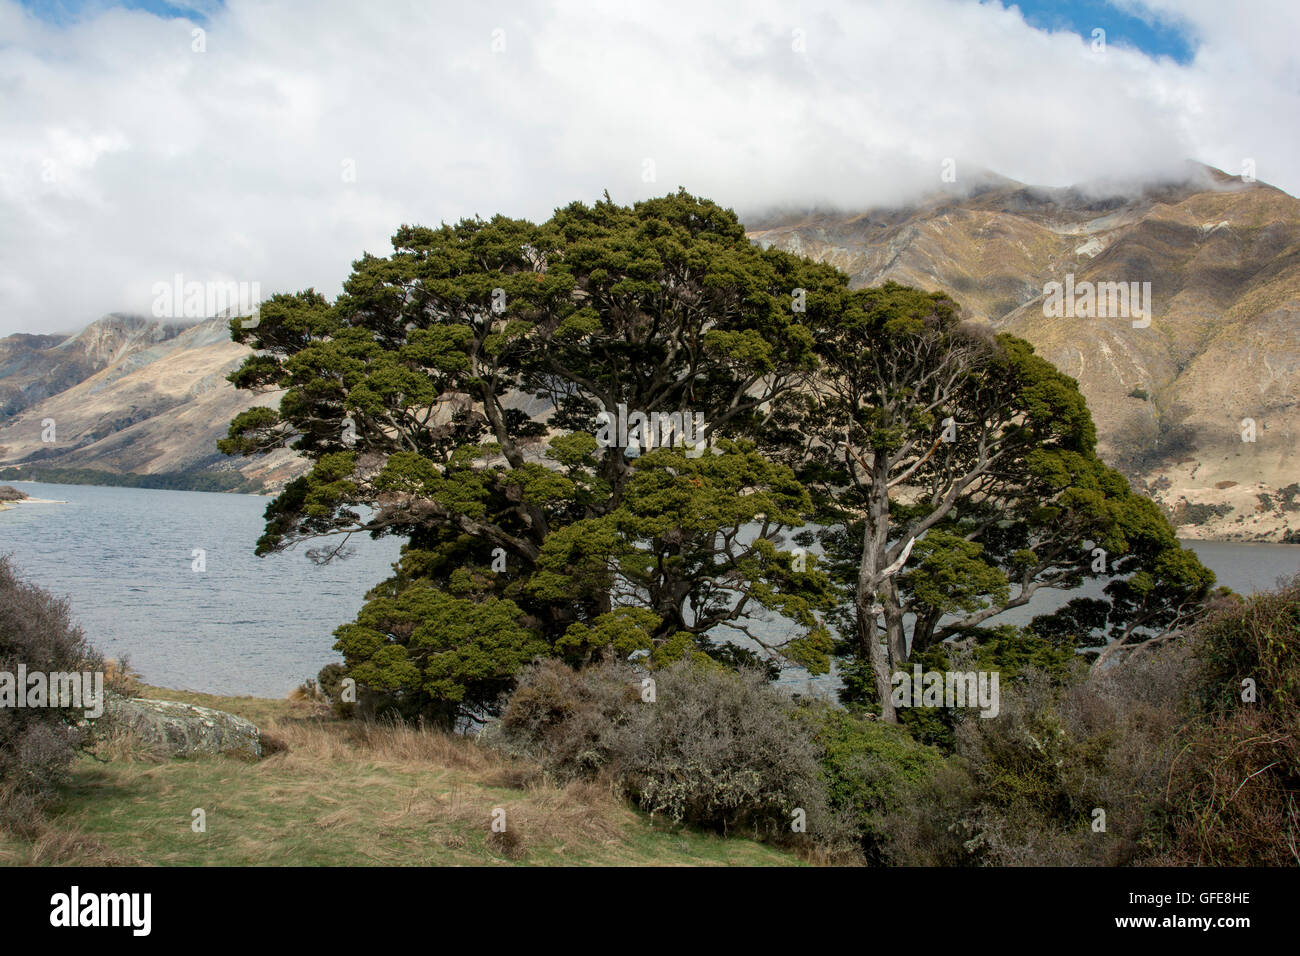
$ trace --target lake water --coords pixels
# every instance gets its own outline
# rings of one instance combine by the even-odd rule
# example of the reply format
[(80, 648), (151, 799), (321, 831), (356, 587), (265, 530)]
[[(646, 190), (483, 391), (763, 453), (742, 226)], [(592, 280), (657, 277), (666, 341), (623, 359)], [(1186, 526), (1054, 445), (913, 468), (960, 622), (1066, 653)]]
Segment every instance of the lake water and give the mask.
[[(22, 576), (70, 600), (75, 616), (94, 645), (111, 658), (125, 655), (149, 683), (214, 693), (281, 697), (340, 655), (333, 651), (332, 629), (356, 616), (370, 587), (389, 576), (401, 541), (353, 535), (354, 557), (319, 567), (301, 549), (259, 558), (253, 552), (270, 498), (248, 495), (19, 482), (10, 483), (33, 497), (63, 500), (67, 504), (21, 504), (0, 513), (0, 554), (11, 554)], [(203, 549), (205, 571), (193, 571), (195, 549)]]
[[(12, 554), (21, 575), (58, 595), (69, 597), (74, 614), (93, 643), (110, 658), (125, 655), (150, 684), (215, 693), (280, 697), (338, 657), (332, 649), (334, 628), (355, 617), (369, 588), (390, 575), (401, 541), (354, 536), (348, 546), (356, 551), (350, 559), (317, 567), (301, 549), (258, 559), (253, 553), (269, 498), (229, 494), (11, 482), (32, 497), (58, 499), (66, 504), (24, 504), (0, 513), (0, 554)], [(1300, 545), (1188, 542), (1223, 583), (1242, 593), (1273, 588), (1278, 578), (1300, 572)], [(1061, 595), (1044, 591), (1027, 607), (1007, 617), (1024, 618), (1065, 600)], [(826, 692), (825, 678), (810, 688), (804, 676), (791, 672), (781, 683)], [(194, 571), (194, 549), (204, 550), (205, 571)]]

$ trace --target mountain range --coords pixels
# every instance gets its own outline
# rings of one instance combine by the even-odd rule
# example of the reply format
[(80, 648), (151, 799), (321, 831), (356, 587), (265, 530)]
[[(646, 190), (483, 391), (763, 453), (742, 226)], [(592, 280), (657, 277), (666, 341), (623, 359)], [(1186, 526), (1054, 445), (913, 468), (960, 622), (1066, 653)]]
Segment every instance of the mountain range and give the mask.
[[(214, 318), (187, 326), (113, 313), (94, 322), (72, 337), (15, 335), (0, 340), (0, 467), (12, 480), (24, 473), (76, 470), (92, 481), (109, 480), (112, 475), (167, 476), (169, 486), (272, 490), (306, 469), (292, 452), (280, 451), (252, 460), (226, 458), (214, 446), (233, 416), (252, 405), (277, 403), (278, 395), (252, 396), (229, 385), (225, 377), (240, 365), (249, 349), (231, 341), (226, 318)], [(225, 482), (196, 480), (204, 476)]]
[[(1101, 183), (1077, 188), (1040, 188), (989, 175), (963, 191), (940, 192), (917, 204), (852, 213), (820, 211), (776, 214), (750, 223), (750, 239), (834, 264), (859, 288), (891, 280), (951, 295), (968, 318), (1023, 337), (1041, 354), (1079, 382), (1098, 425), (1100, 454), (1169, 511), (1183, 536), (1247, 540), (1300, 540), (1300, 402), (1300, 201), (1273, 187), (1192, 163), (1181, 181), (1135, 187)], [(1053, 315), (1049, 284), (1109, 283), (1150, 284), (1150, 317)]]
[[(1045, 357), (1079, 381), (1098, 425), (1100, 454), (1167, 509), (1183, 537), (1300, 541), (1300, 463), (1291, 431), (1300, 434), (1300, 200), (1270, 186), (1193, 163), (1177, 182), (1141, 185), (1100, 183), (1071, 188), (1034, 187), (986, 173), (969, 183), (950, 183), (923, 200), (865, 211), (785, 210), (749, 218), (750, 239), (836, 265), (857, 288), (891, 280), (951, 295), (967, 318), (1025, 338)], [(220, 476), (229, 488), (274, 490), (306, 468), (292, 453), (280, 451), (251, 461), (226, 459), (214, 449), (231, 417), (251, 405), (275, 403), (277, 396), (237, 392), (225, 379), (248, 351), (230, 340), (226, 319), (216, 318), (188, 326), (113, 313), (73, 336), (13, 335), (0, 340), (0, 478), (56, 468), (106, 475)], [(1052, 283), (1071, 289), (1126, 287), (1149, 295), (1149, 315), (1118, 310), (1112, 293), (1108, 308), (1053, 309)]]

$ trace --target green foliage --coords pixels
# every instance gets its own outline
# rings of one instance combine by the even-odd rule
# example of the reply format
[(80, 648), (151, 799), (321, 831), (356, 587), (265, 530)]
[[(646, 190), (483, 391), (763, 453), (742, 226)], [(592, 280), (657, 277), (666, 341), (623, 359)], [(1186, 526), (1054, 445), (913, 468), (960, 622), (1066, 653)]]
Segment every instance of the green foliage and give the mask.
[(943, 613), (972, 612), (1007, 601), (1010, 589), (1007, 576), (996, 567), (984, 561), (982, 545), (944, 530), (935, 529), (914, 547), (911, 564), (913, 569), (899, 576), (898, 581), (914, 595), (915, 605), (921, 613), (938, 611)]
[(582, 622), (575, 622), (556, 643), (556, 650), (564, 657), (581, 662), (591, 661), (600, 651), (609, 650), (616, 659), (625, 660), (634, 652), (640, 650), (650, 651), (654, 648), (653, 636), (662, 623), (659, 617), (646, 608), (622, 607), (593, 619), (590, 625)]
[(319, 672), (316, 680), (320, 692), (330, 704), (336, 714), (344, 718), (350, 718), (355, 715), (356, 703), (354, 699), (345, 699), (344, 686), (343, 682), (347, 676), (347, 672), (342, 664), (334, 662), (326, 665)]
[[(997, 612), (1024, 604), (1040, 588), (1075, 589), (1090, 579), (1106, 579), (1105, 598), (1074, 605), (1033, 625), (1040, 637), (1082, 648), (1117, 640), (1137, 641), (1175, 626), (1208, 595), (1214, 577), (1177, 539), (1161, 511), (1096, 456), (1096, 429), (1076, 382), (1035, 354), (1028, 342), (962, 322), (956, 305), (945, 296), (890, 284), (852, 293), (833, 322), (813, 325), (819, 387), (777, 408), (766, 449), (791, 465), (812, 496), (828, 571), (842, 594), (838, 624), (840, 653), (866, 660), (881, 624), (888, 630), (891, 668), (938, 645), (977, 633)], [(881, 678), (864, 666), (848, 665), (845, 700), (866, 700), (867, 685)], [(913, 547), (902, 570), (886, 577), (909, 541)], [(1106, 550), (1104, 565), (1096, 565), (1096, 548)]]
[(1294, 799), (1300, 784), (1300, 588), (1300, 577), (1282, 584), (1277, 591), (1244, 598), (1223, 596), (1191, 630), (1190, 643), (1196, 666), (1189, 675), (1188, 697), (1192, 718), (1179, 734), (1179, 753), (1169, 770), (1162, 826), (1148, 839), (1160, 862), (1214, 866), (1295, 866), (1300, 826)]
[[(1195, 687), (1196, 697), (1205, 714), (1226, 716), (1245, 711), (1264, 711), (1286, 722), (1300, 714), (1300, 577), (1284, 584), (1279, 590), (1243, 598), (1233, 595), (1219, 598), (1192, 631), (1198, 663)], [(1254, 690), (1255, 702), (1247, 701), (1247, 681)]]
[[(375, 589), (371, 600), (394, 600), (416, 586), (442, 590), (468, 603), (510, 601), (544, 652), (580, 662), (646, 648), (654, 665), (703, 655), (734, 664), (744, 657), (711, 634), (723, 625), (744, 631), (755, 613), (777, 613), (795, 625), (787, 639), (760, 647), (768, 663), (785, 660), (826, 671), (832, 642), (820, 617), (833, 600), (828, 581), (816, 565), (796, 571), (784, 539), (805, 523), (812, 503), (790, 468), (767, 461), (746, 438), (758, 430), (769, 403), (795, 391), (816, 364), (808, 319), (829, 322), (848, 300), (847, 279), (832, 268), (750, 244), (733, 212), (683, 192), (633, 205), (571, 203), (541, 225), (497, 216), (433, 228), (402, 226), (394, 236), (392, 255), (357, 259), (337, 302), (309, 290), (268, 300), (254, 329), (232, 325), (232, 336), (257, 350), (230, 379), (241, 389), (283, 389), (278, 409), (254, 409), (235, 418), (220, 450), (244, 456), (287, 444), (314, 462), (311, 473), (289, 484), (268, 508), (262, 555), (312, 537), (360, 531), (403, 536), (408, 542), (396, 576)], [(595, 441), (596, 413), (620, 406), (647, 414), (703, 416), (705, 454), (695, 458), (682, 446), (653, 448), (634, 460)], [(362, 684), (404, 706), (418, 699), (437, 710), (427, 675), (396, 655), (370, 660), (372, 638), (343, 641), (346, 665)], [(470, 661), (456, 660), (468, 669), (463, 710), (484, 706)], [(436, 701), (452, 702), (461, 684), (450, 674)], [(805, 289), (806, 313), (791, 309), (795, 288)], [(521, 399), (544, 412), (524, 414)]]
[[(232, 336), (257, 350), (230, 379), (240, 388), (283, 390), (278, 409), (255, 408), (236, 417), (220, 448), (242, 456), (290, 445), (314, 464), (269, 505), (259, 554), (331, 534), (366, 532), (408, 540), (397, 574), (374, 589), (371, 600), (396, 600), (413, 587), (435, 589), (468, 603), (508, 602), (544, 653), (583, 663), (645, 650), (652, 668), (683, 660), (796, 665), (824, 674), (835, 654), (865, 657), (875, 625), (856, 616), (883, 600), (894, 657), (979, 633), (984, 621), (1043, 587), (1075, 588), (1091, 577), (1109, 577), (1105, 601), (1074, 605), (1034, 626), (1041, 639), (1073, 647), (1140, 639), (1170, 626), (1203, 597), (1214, 578), (1178, 542), (1161, 512), (1095, 456), (1096, 430), (1077, 386), (1021, 340), (965, 325), (950, 298), (893, 284), (853, 291), (837, 269), (749, 243), (735, 213), (681, 191), (632, 205), (572, 203), (541, 224), (502, 217), (396, 230), (391, 255), (360, 257), (333, 304), (313, 290), (271, 297), (253, 330), (232, 324)], [(677, 440), (626, 451), (605, 441), (595, 416), (618, 409), (705, 421), (692, 449)], [(461, 683), (450, 673), (443, 685), (395, 661), (374, 665), (349, 641), (345, 662), (395, 701), (455, 702)], [(465, 671), (463, 709), (482, 708), (475, 662), (453, 658)], [(881, 574), (911, 539), (915, 550), (904, 570), (887, 582)], [(820, 523), (824, 559), (791, 549), (812, 543), (811, 521)], [(773, 615), (790, 623), (779, 640), (753, 623)], [(861, 690), (862, 669), (846, 661), (850, 694)], [(1110, 555), (1103, 573), (1091, 566), (1096, 546)], [(757, 648), (746, 653), (726, 643), (737, 633)], [(507, 652), (503, 672), (520, 660)]]
[(904, 728), (869, 718), (862, 713), (818, 703), (805, 706), (798, 715), (813, 728), (813, 742), (817, 749), (830, 806), (852, 820), (858, 831), (862, 849), (869, 864), (887, 863), (885, 838), (880, 828), (882, 816), (899, 811), (915, 790), (936, 773), (943, 762), (943, 756), (937, 749), (917, 742)]
[(1086, 666), (1070, 645), (1045, 639), (1029, 630), (1008, 625), (1001, 625), (978, 632), (972, 648), (971, 664), (977, 669), (1000, 672), (1002, 682), (1012, 682), (1029, 672), (1044, 675), (1057, 686), (1062, 686), (1078, 678)]
[(1180, 674), (1186, 676), (1185, 658), (1148, 657), (1108, 672), (1079, 673), (1065, 686), (1029, 667), (1003, 688), (1001, 712), (995, 717), (964, 720), (955, 729), (956, 754), (916, 788), (910, 801), (880, 821), (893, 863), (1008, 865), (1121, 865), (1146, 859), (1144, 847), (1160, 814), (1170, 766), (1178, 749)]
[(1293, 866), (1300, 833), (1292, 804), (1300, 778), (1300, 749), (1296, 721), (1300, 665), (1294, 639), (1300, 630), (1300, 581), (1271, 594), (1220, 598), (1193, 623), (1184, 637), (1145, 645), (1089, 669), (1039, 670), (1042, 653), (1024, 654), (1032, 638), (1009, 633), (997, 656), (1023, 662), (1015, 676), (1003, 683), (1002, 710), (995, 718), (965, 720), (953, 726), (954, 755), (877, 819), (885, 859), (898, 863), (1010, 865), (1104, 865)]
[(350, 675), (362, 686), (385, 695), (384, 702), (405, 714), (434, 714), (451, 726), (466, 701), (476, 704), (494, 700), (509, 687), (516, 671), (547, 650), (544, 641), (524, 624), (522, 611), (510, 601), (489, 598), (480, 603), (453, 596), (427, 585), (416, 584), (394, 597), (375, 597), (359, 613), (356, 621), (337, 628), (335, 649), (344, 654)]

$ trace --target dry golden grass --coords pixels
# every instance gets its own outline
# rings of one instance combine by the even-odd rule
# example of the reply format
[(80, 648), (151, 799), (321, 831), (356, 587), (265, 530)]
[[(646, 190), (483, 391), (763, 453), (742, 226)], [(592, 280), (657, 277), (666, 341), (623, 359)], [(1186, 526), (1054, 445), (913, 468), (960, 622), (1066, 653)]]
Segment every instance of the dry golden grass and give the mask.
[[(624, 828), (638, 816), (605, 785), (575, 782), (561, 789), (550, 784), (538, 766), (504, 756), (465, 737), (402, 723), (381, 724), (323, 721), (297, 721), (274, 725), (273, 731), (287, 750), (269, 758), (260, 765), (270, 772), (315, 770), (327, 765), (354, 767), (360, 763), (408, 774), (428, 773), (431, 767), (440, 768), (448, 779), (448, 788), (440, 793), (412, 789), (401, 804), (378, 817), (382, 827), (398, 829), (412, 823), (469, 831), (488, 822), (487, 846), (511, 860), (525, 859), (529, 845), (549, 845), (562, 854), (569, 846), (608, 846), (617, 843)], [(343, 807), (315, 819), (314, 826), (328, 828), (357, 823), (358, 810)], [(505, 832), (495, 832), (489, 827), (494, 812), (504, 810)], [(484, 801), (484, 791), (517, 790), (517, 796)], [(373, 773), (359, 781), (368, 787), (383, 784), (383, 774)]]
[(85, 834), (78, 826), (66, 827), (50, 824), (43, 827), (34, 839), (24, 842), (8, 840), (0, 833), (0, 865), (47, 866), (122, 866), (141, 865), (141, 861), (111, 850), (98, 840)]
[[(0, 865), (509, 865), (516, 864), (675, 865), (712, 864), (789, 865), (801, 862), (793, 855), (752, 841), (694, 832), (653, 821), (631, 808), (606, 785), (585, 782), (557, 788), (536, 766), (510, 758), (471, 739), (420, 726), (342, 721), (311, 700), (272, 701), (148, 690), (148, 694), (221, 709), (254, 719), (280, 749), (254, 764), (223, 757), (163, 760), (136, 739), (121, 737), (102, 743), (96, 755), (80, 760), (62, 806), (35, 840), (0, 836)], [(206, 832), (195, 833), (190, 825), (195, 807), (206, 811)], [(504, 811), (505, 832), (493, 831), (494, 811)]]
[(293, 718), (276, 721), (265, 729), (287, 748), (287, 754), (277, 755), (287, 762), (305, 759), (335, 761), (354, 761), (360, 757), (413, 769), (431, 764), (467, 770), (503, 769), (505, 763), (492, 752), (476, 744), (472, 739), (399, 722), (367, 724), (354, 721), (340, 721), (327, 718), (310, 719)]
[(144, 685), (140, 682), (140, 675), (131, 668), (128, 662), (120, 662), (114, 659), (105, 659), (104, 664), (105, 683), (112, 690), (124, 696), (137, 696)]

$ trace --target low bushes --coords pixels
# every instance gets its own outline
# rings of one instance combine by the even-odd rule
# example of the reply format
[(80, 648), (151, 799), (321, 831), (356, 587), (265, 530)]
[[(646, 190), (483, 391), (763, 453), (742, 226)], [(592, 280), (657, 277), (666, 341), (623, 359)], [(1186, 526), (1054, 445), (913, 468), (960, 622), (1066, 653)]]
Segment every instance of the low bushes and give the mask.
[(860, 714), (818, 703), (804, 707), (799, 714), (810, 727), (830, 807), (852, 822), (861, 849), (868, 863), (883, 864), (890, 862), (888, 822), (904, 811), (918, 793), (945, 765), (944, 757), (936, 748), (917, 742), (904, 727), (887, 724)]
[(595, 779), (631, 747), (631, 722), (641, 700), (640, 682), (632, 668), (608, 662), (577, 671), (556, 660), (548, 659), (531, 666), (521, 674), (519, 684), (504, 706), (501, 719), (502, 739), (511, 751), (536, 758), (551, 776), (563, 783), (581, 779)]
[(922, 766), (923, 780), (903, 780), (911, 798), (895, 800), (873, 819), (880, 860), (901, 864), (1295, 866), (1300, 858), (1300, 580), (1271, 593), (1221, 599), (1180, 639), (1135, 652), (1127, 659), (1063, 684), (1057, 675), (1031, 669), (1005, 685), (997, 718), (964, 720), (955, 726), (954, 754), (939, 764)]
[(961, 836), (961, 847), (950, 845), (942, 852), (956, 860), (987, 865), (1119, 865), (1136, 861), (1161, 808), (1162, 786), (1177, 749), (1176, 734), (1183, 720), (1180, 708), (1187, 665), (1185, 648), (1174, 647), (1086, 677), (1063, 688), (1045, 673), (1029, 671), (1002, 694), (1002, 711), (996, 718), (965, 721), (957, 730), (956, 761), (969, 776), (968, 805), (954, 822), (953, 834)]
[(1191, 649), (1197, 663), (1189, 685), (1194, 718), (1182, 735), (1182, 745), (1168, 773), (1166, 815), (1155, 846), (1154, 861), (1167, 864), (1211, 866), (1236, 865), (1296, 866), (1300, 861), (1300, 577), (1274, 592), (1220, 600), (1191, 631)]
[[(880, 865), (1293, 865), (1298, 861), (1300, 754), (1297, 749), (1300, 627), (1300, 584), (1278, 594), (1223, 602), (1181, 639), (1143, 649), (1108, 667), (1079, 672), (1022, 663), (1008, 672), (997, 717), (969, 715), (951, 724), (951, 753), (916, 739), (908, 727), (882, 724), (865, 712), (818, 703), (795, 704), (756, 673), (681, 663), (654, 673), (654, 701), (643, 700), (642, 674), (610, 662), (578, 672), (554, 660), (531, 666), (505, 705), (499, 733), (503, 745), (533, 757), (560, 781), (607, 779), (647, 811), (722, 831), (740, 830), (813, 847)], [(791, 833), (795, 809), (806, 811), (807, 834)], [(1242, 700), (1243, 681), (1259, 688), (1256, 702)]]
[(839, 855), (852, 851), (852, 828), (830, 807), (810, 723), (799, 718), (796, 705), (752, 670), (733, 671), (683, 661), (653, 673), (653, 694), (642, 676), (626, 665), (607, 663), (576, 672), (558, 661), (546, 660), (527, 669), (503, 710), (500, 733), (504, 747), (540, 760), (549, 773), (561, 780), (607, 778), (646, 811), (664, 814), (675, 821), (728, 832), (740, 831)]
[[(85, 730), (76, 726), (83, 721), (84, 711), (72, 708), (0, 706), (0, 826), (24, 834), (39, 826), (44, 811), (85, 739)], [(16, 676), (21, 664), (30, 673), (104, 671), (104, 660), (88, 644), (81, 630), (72, 623), (67, 603), (36, 586), (21, 580), (8, 557), (0, 557), (0, 672)]]
[(809, 733), (795, 720), (790, 702), (760, 675), (750, 670), (730, 672), (717, 668), (680, 664), (655, 674), (657, 701), (634, 709), (619, 753), (631, 792), (646, 811), (666, 813), (675, 820), (728, 829), (745, 829), (776, 838), (792, 833), (793, 813), (802, 808), (807, 832), (832, 843), (836, 835), (819, 775), (819, 767)]

